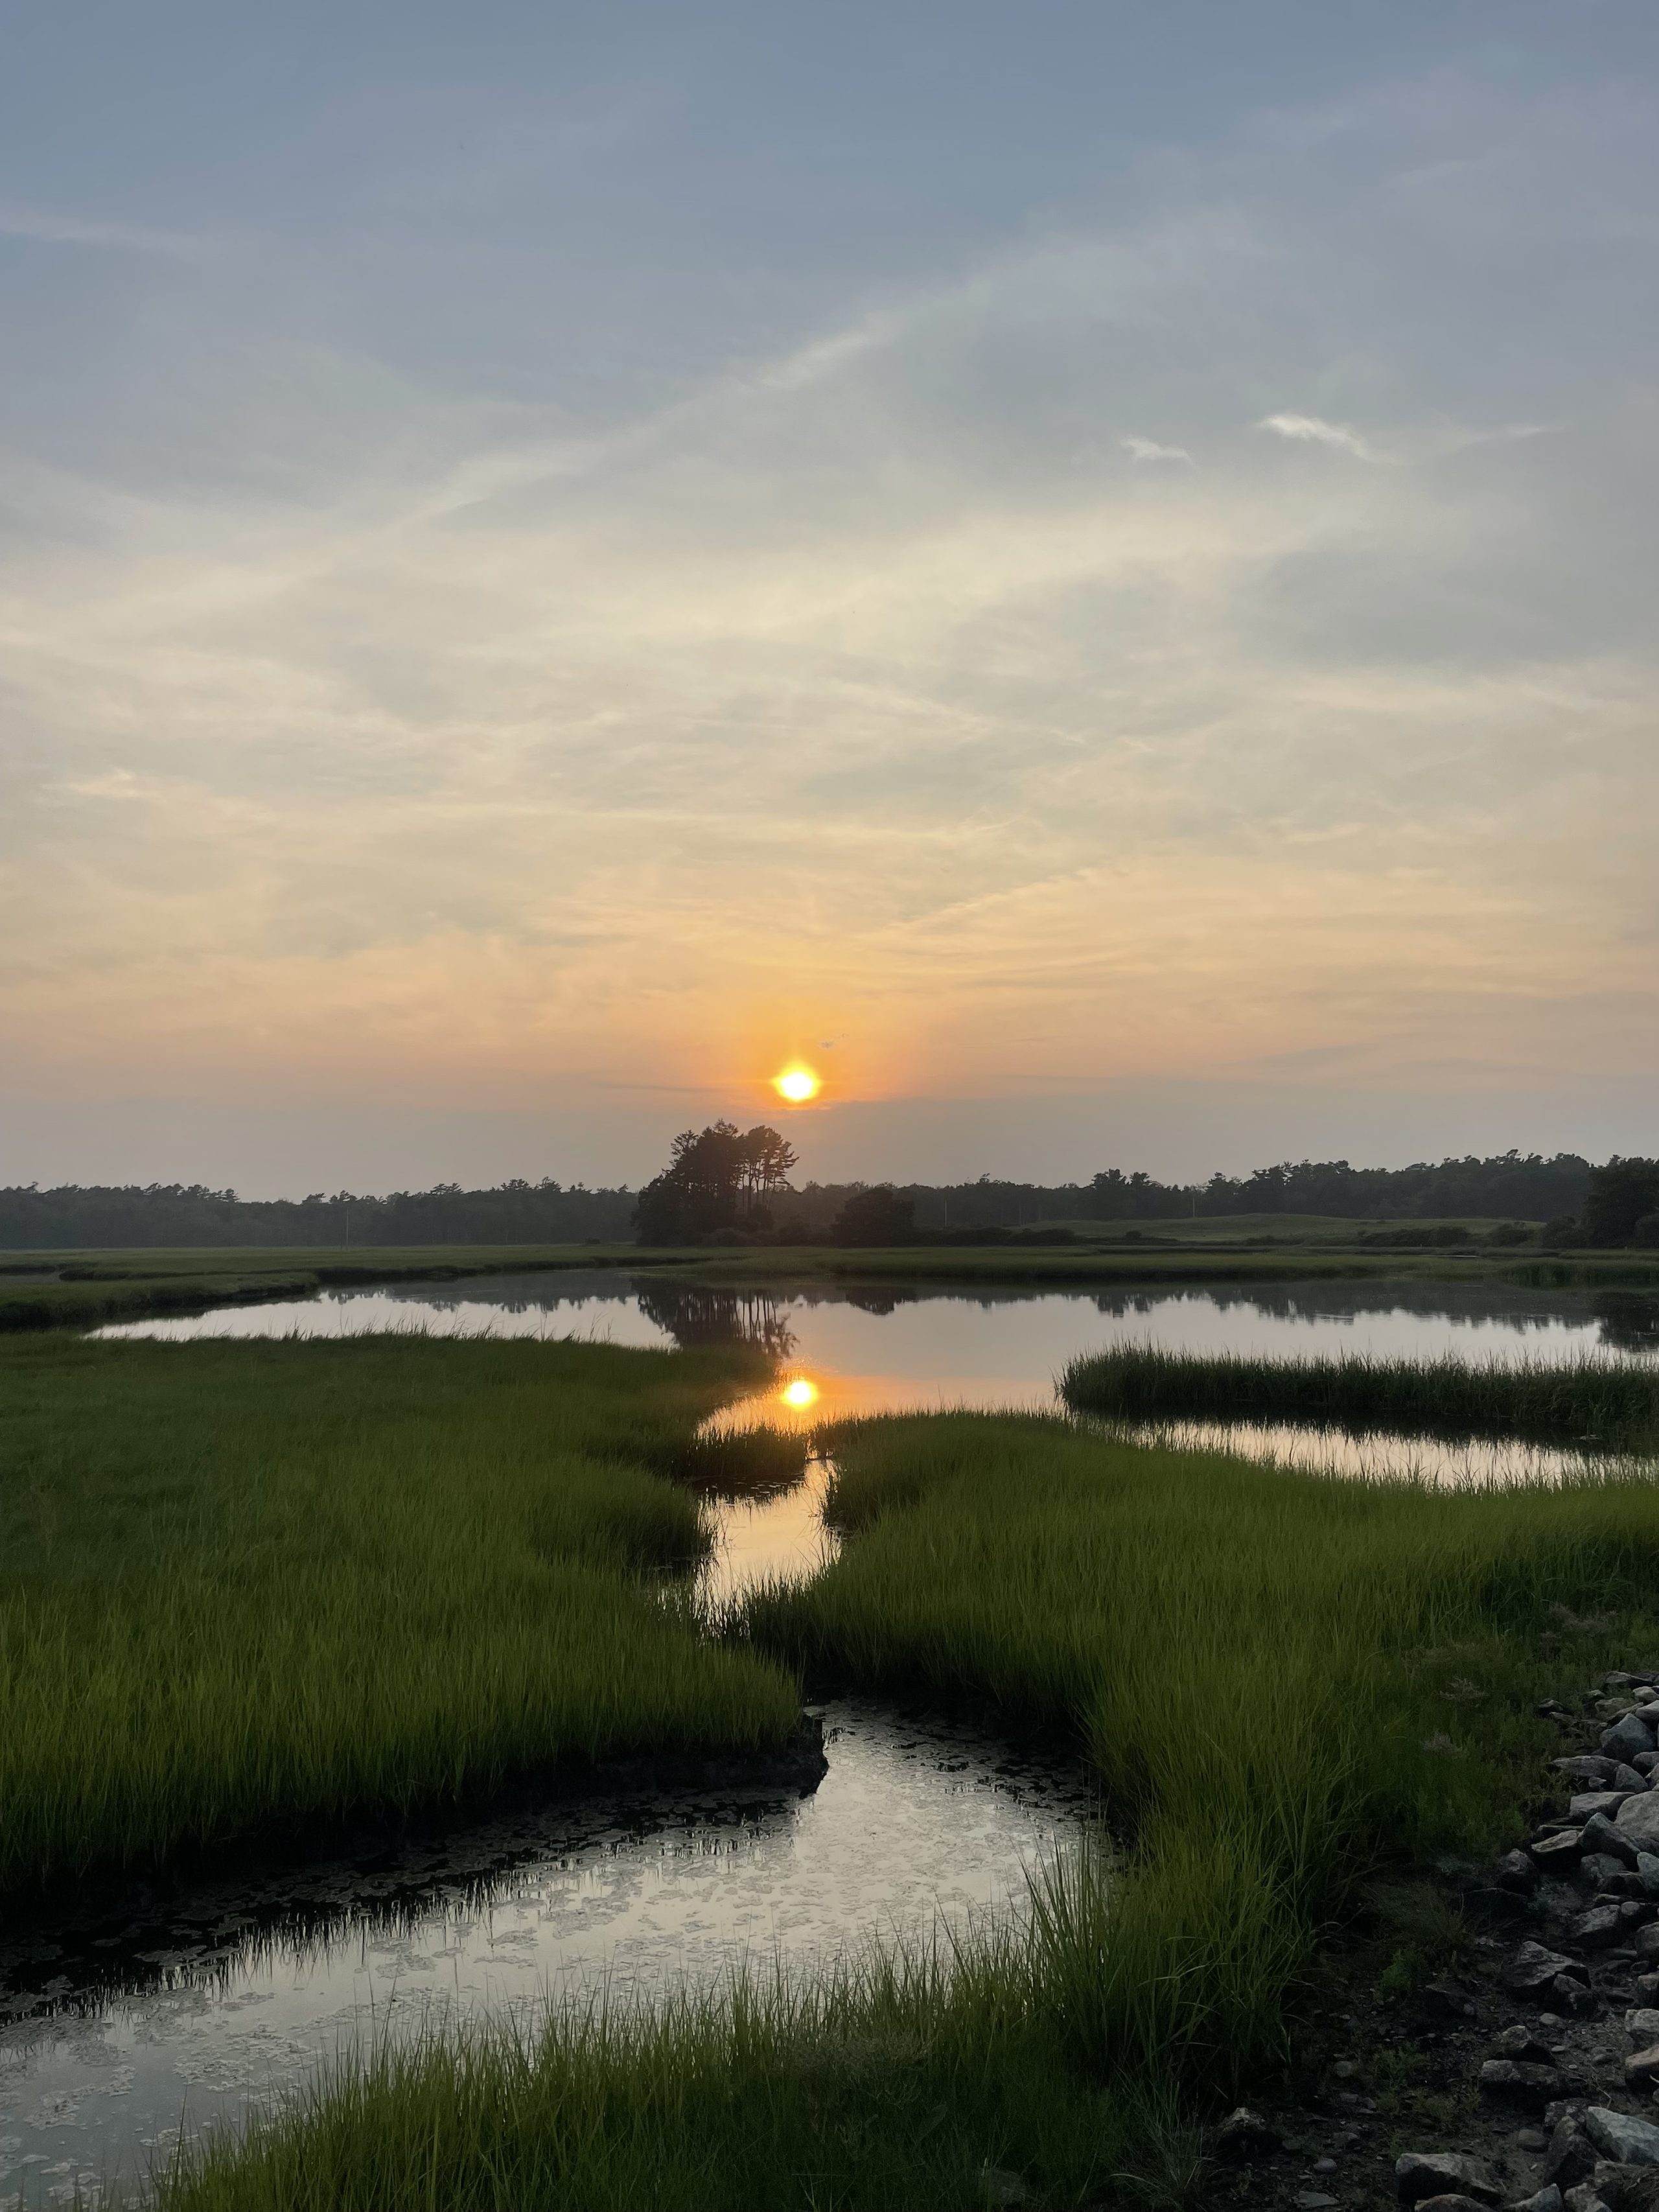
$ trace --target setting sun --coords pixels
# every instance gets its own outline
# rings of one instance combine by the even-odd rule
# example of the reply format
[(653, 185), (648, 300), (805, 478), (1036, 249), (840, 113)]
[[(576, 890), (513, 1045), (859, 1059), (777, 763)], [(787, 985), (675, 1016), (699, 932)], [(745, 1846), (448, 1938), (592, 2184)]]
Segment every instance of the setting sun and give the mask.
[(805, 1377), (798, 1377), (787, 1383), (780, 1393), (782, 1402), (796, 1410), (803, 1410), (813, 1405), (817, 1400), (819, 1393), (816, 1385)]
[(811, 1069), (798, 1064), (788, 1067), (773, 1079), (773, 1088), (788, 1103), (798, 1104), (808, 1103), (817, 1095), (821, 1086), (820, 1079)]

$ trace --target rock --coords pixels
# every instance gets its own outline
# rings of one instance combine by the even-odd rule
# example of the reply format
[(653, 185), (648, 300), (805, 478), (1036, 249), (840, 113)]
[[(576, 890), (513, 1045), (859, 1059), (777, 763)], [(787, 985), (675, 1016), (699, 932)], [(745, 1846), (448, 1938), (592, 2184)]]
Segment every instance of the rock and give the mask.
[(1647, 1927), (1637, 1930), (1632, 1938), (1635, 1948), (1639, 1956), (1649, 1960), (1659, 1959), (1659, 1929)]
[(1650, 1789), (1640, 1795), (1626, 1796), (1613, 1816), (1613, 1826), (1642, 1851), (1659, 1854), (1659, 1792)]
[(1514, 1992), (1525, 1993), (1547, 1987), (1559, 1974), (1570, 1973), (1576, 1962), (1531, 1940), (1522, 1942), (1502, 1975), (1504, 1986)]
[(1600, 1740), (1600, 1748), (1604, 1754), (1619, 1761), (1626, 1761), (1656, 1748), (1652, 1725), (1630, 1711), (1604, 1731)]
[(1637, 1771), (1650, 1777), (1656, 1765), (1659, 1765), (1659, 1750), (1652, 1753), (1638, 1753), (1631, 1763)]
[(1574, 1779), (1595, 1787), (1605, 1788), (1611, 1784), (1619, 1761), (1598, 1754), (1582, 1754), (1574, 1756), (1558, 1758), (1551, 1762), (1552, 1767)]
[(1438, 2197), (1420, 2200), (1420, 2212), (1483, 2212), (1482, 2201), (1458, 2193), (1449, 2193)]
[(1619, 2162), (1598, 2161), (1589, 2184), (1614, 2212), (1653, 2212), (1659, 2204), (1659, 2168)]
[(1557, 2185), (1565, 2191), (1589, 2179), (1596, 2162), (1596, 2151), (1578, 2118), (1569, 2115), (1559, 2119), (1553, 2128), (1543, 2169), (1543, 2181)]
[(1634, 2043), (1644, 2045), (1659, 2041), (1659, 2008), (1648, 2005), (1626, 2010), (1624, 2024), (1627, 2033)]
[(1516, 2023), (1505, 2030), (1495, 2039), (1492, 2048), (1494, 2057), (1543, 2064), (1553, 2063), (1553, 2054), (1548, 2045), (1543, 2042), (1523, 2023)]
[(1473, 2008), (1462, 1991), (1450, 1982), (1437, 1981), (1426, 1984), (1419, 1994), (1425, 2008), (1433, 2017), (1449, 2020), (1460, 2020), (1472, 2014)]
[(1533, 2195), (1521, 2201), (1512, 2208), (1512, 2212), (1564, 2212), (1564, 2199), (1559, 2188), (1552, 2184), (1546, 2185)]
[(1649, 1785), (1646, 1777), (1639, 1771), (1620, 1761), (1606, 1786), (1610, 1789), (1625, 1790), (1634, 1793), (1646, 1789)]
[(1506, 1854), (1497, 1862), (1496, 1878), (1500, 1887), (1519, 1894), (1528, 1894), (1536, 1887), (1539, 1878), (1538, 1868), (1525, 1851), (1516, 1850)]
[(1220, 2124), (1214, 2136), (1214, 2146), (1220, 2154), (1238, 2157), (1252, 2157), (1267, 2154), (1279, 2148), (1281, 2138), (1260, 2114), (1242, 2105), (1229, 2114)]
[(1635, 1872), (1646, 1894), (1659, 1895), (1659, 1856), (1638, 1848)]
[(1294, 2202), (1299, 2212), (1329, 2212), (1329, 2209), (1336, 2205), (1337, 2200), (1328, 2194), (1316, 2190), (1305, 2190), (1297, 2193)]
[(1316, 2160), (1310, 2169), (1315, 2175), (1330, 2175), (1337, 2171), (1337, 2161), (1333, 2158), (1327, 2156)]
[(1492, 2059), (1480, 2064), (1478, 2084), (1483, 2095), (1541, 2112), (1548, 2103), (1571, 2093), (1572, 2083), (1553, 2065), (1508, 2059)]
[(1575, 1917), (1566, 1927), (1567, 1938), (1585, 1951), (1604, 1950), (1620, 1942), (1626, 1932), (1620, 1905), (1613, 1904), (1595, 1906)]
[(1555, 1873), (1570, 1868), (1577, 1862), (1581, 1848), (1581, 1830), (1575, 1826), (1539, 1838), (1528, 1846), (1529, 1855), (1543, 1873)]
[(1512, 2140), (1516, 2148), (1529, 2153), (1541, 2153), (1547, 2148), (1548, 2137), (1542, 2129), (1528, 2126), (1516, 2130)]
[(1607, 1852), (1591, 1851), (1580, 1859), (1576, 1877), (1581, 1887), (1588, 1887), (1594, 1891), (1603, 1889), (1616, 1880), (1623, 1877), (1630, 1869), (1625, 1859)]
[(1502, 2191), (1494, 2171), (1486, 2161), (1460, 2153), (1408, 2153), (1397, 2159), (1395, 2170), (1396, 2191), (1401, 2204), (1411, 2207), (1433, 2197), (1455, 2192), (1494, 2204), (1501, 2203)]
[(1598, 1812), (1610, 1816), (1614, 1815), (1624, 1802), (1628, 1802), (1631, 1793), (1614, 1790), (1604, 1790), (1577, 1794), (1570, 1798), (1568, 1810), (1571, 1820), (1581, 1824)]
[(1583, 2130), (1595, 2148), (1612, 2162), (1659, 2166), (1659, 2125), (1601, 2106), (1590, 2106), (1584, 2115)]
[(1592, 1993), (1585, 1983), (1572, 1974), (1564, 1972), (1557, 1976), (1548, 1986), (1550, 1996), (1568, 2012), (1577, 2015), (1590, 2011), (1594, 2003)]
[(1568, 2191), (1564, 2200), (1568, 2212), (1611, 2212), (1611, 2209), (1600, 2196), (1593, 2183), (1585, 2183)]
[(1651, 2088), (1659, 2080), (1659, 2045), (1653, 2045), (1638, 2051), (1626, 2061), (1625, 2075), (1627, 2086), (1634, 2089)]
[(1586, 1820), (1581, 1832), (1581, 1849), (1584, 1853), (1610, 1856), (1626, 1869), (1635, 1869), (1641, 1849), (1635, 1839), (1602, 1814), (1595, 1814)]

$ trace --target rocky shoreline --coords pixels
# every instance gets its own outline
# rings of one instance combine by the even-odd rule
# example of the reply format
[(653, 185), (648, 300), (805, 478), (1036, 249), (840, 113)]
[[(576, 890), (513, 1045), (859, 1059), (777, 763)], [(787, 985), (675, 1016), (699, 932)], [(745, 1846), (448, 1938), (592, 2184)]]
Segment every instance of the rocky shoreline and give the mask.
[(1659, 1668), (1607, 1674), (1577, 1711), (1555, 1703), (1540, 1708), (1571, 1745), (1552, 1764), (1571, 1795), (1564, 1812), (1543, 1821), (1527, 1846), (1481, 1869), (1443, 1861), (1437, 1876), (1469, 1927), (1470, 1955), (1398, 2005), (1352, 1988), (1296, 2102), (1234, 2112), (1213, 2134), (1209, 2199), (1297, 2212), (1336, 2212), (1395, 2202), (1413, 2212), (1659, 2212)]

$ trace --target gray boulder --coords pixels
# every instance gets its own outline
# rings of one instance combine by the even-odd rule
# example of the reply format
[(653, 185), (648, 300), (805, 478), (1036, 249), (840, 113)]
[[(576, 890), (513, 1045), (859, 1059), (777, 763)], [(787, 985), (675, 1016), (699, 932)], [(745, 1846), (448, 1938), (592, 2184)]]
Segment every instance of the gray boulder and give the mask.
[(1626, 1797), (1613, 1816), (1614, 1826), (1642, 1851), (1659, 1855), (1659, 1793), (1650, 1789), (1642, 1794)]
[(1598, 2154), (1578, 2118), (1570, 2116), (1560, 2118), (1553, 2128), (1543, 2169), (1544, 2182), (1555, 2184), (1565, 2191), (1589, 2179)]
[(1602, 1854), (1613, 1856), (1626, 1868), (1634, 1869), (1641, 1848), (1635, 1838), (1604, 1814), (1598, 1813), (1587, 1819), (1581, 1833), (1582, 1850), (1585, 1854)]
[(1528, 1848), (1530, 1856), (1542, 1871), (1559, 1874), (1569, 1869), (1576, 1862), (1582, 1848), (1580, 1829), (1575, 1826), (1535, 1839)]
[(1576, 2085), (1553, 2065), (1504, 2058), (1484, 2061), (1479, 2070), (1479, 2087), (1483, 2094), (1496, 2100), (1540, 2112), (1552, 2102), (1572, 2094)]
[(1572, 1820), (1581, 1824), (1599, 1812), (1612, 1818), (1627, 1800), (1631, 1793), (1613, 1790), (1606, 1790), (1576, 1794), (1569, 1800), (1568, 1814)]
[(1559, 1974), (1570, 1973), (1577, 1962), (1532, 1940), (1522, 1942), (1502, 1974), (1504, 1986), (1512, 1991), (1524, 1994), (1547, 1987)]
[(1606, 1785), (1610, 1789), (1621, 1790), (1636, 1792), (1650, 1787), (1647, 1777), (1630, 1765), (1621, 1762), (1615, 1767), (1613, 1774)]
[(1596, 2149), (1609, 2161), (1629, 2165), (1659, 2166), (1659, 2125), (1602, 2106), (1590, 2106), (1584, 2114), (1583, 2130)]
[(1605, 1787), (1611, 1785), (1619, 1762), (1599, 1754), (1580, 1754), (1559, 1758), (1551, 1762), (1552, 1768), (1592, 1787)]
[(1564, 2200), (1560, 2191), (1554, 2184), (1548, 2184), (1530, 2197), (1519, 2201), (1512, 2209), (1512, 2212), (1564, 2212)]
[(1626, 1924), (1618, 1904), (1595, 1906), (1575, 1917), (1566, 1927), (1568, 1939), (1587, 1952), (1607, 1949), (1623, 1940)]
[(1636, 2044), (1644, 2045), (1659, 2042), (1659, 2008), (1650, 2005), (1631, 2008), (1626, 2012), (1624, 2023), (1626, 2032)]
[(1413, 2206), (1439, 2195), (1456, 2192), (1495, 2204), (1501, 2203), (1503, 2193), (1493, 2169), (1485, 2161), (1461, 2153), (1416, 2154), (1403, 2154), (1395, 2165), (1396, 2191), (1401, 2205)]
[(1605, 1755), (1621, 1761), (1628, 1761), (1641, 1753), (1656, 1749), (1653, 1727), (1632, 1712), (1626, 1715), (1603, 1733), (1599, 1746)]
[(1626, 2062), (1625, 2075), (1627, 2085), (1635, 2090), (1651, 2088), (1659, 2080), (1659, 2045), (1652, 2045), (1634, 2052)]

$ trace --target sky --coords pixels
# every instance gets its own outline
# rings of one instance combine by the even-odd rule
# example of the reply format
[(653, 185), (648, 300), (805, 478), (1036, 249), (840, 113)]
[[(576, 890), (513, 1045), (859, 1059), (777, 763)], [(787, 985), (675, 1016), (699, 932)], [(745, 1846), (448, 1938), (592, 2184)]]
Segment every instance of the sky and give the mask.
[(810, 1175), (1083, 1178), (1109, 1164), (1185, 1177), (1308, 1154), (1388, 1164), (1468, 1150), (1658, 1151), (1659, 15), (1647, 0), (1395, 0), (1385, 9), (1218, 0), (554, 4), (83, 5), (11, 15), (0, 83), (0, 1182), (204, 1181), (256, 1194), (532, 1177), (641, 1182), (685, 1125), (782, 1117), (768, 1079), (801, 1056), (825, 1087), (787, 1126)]

